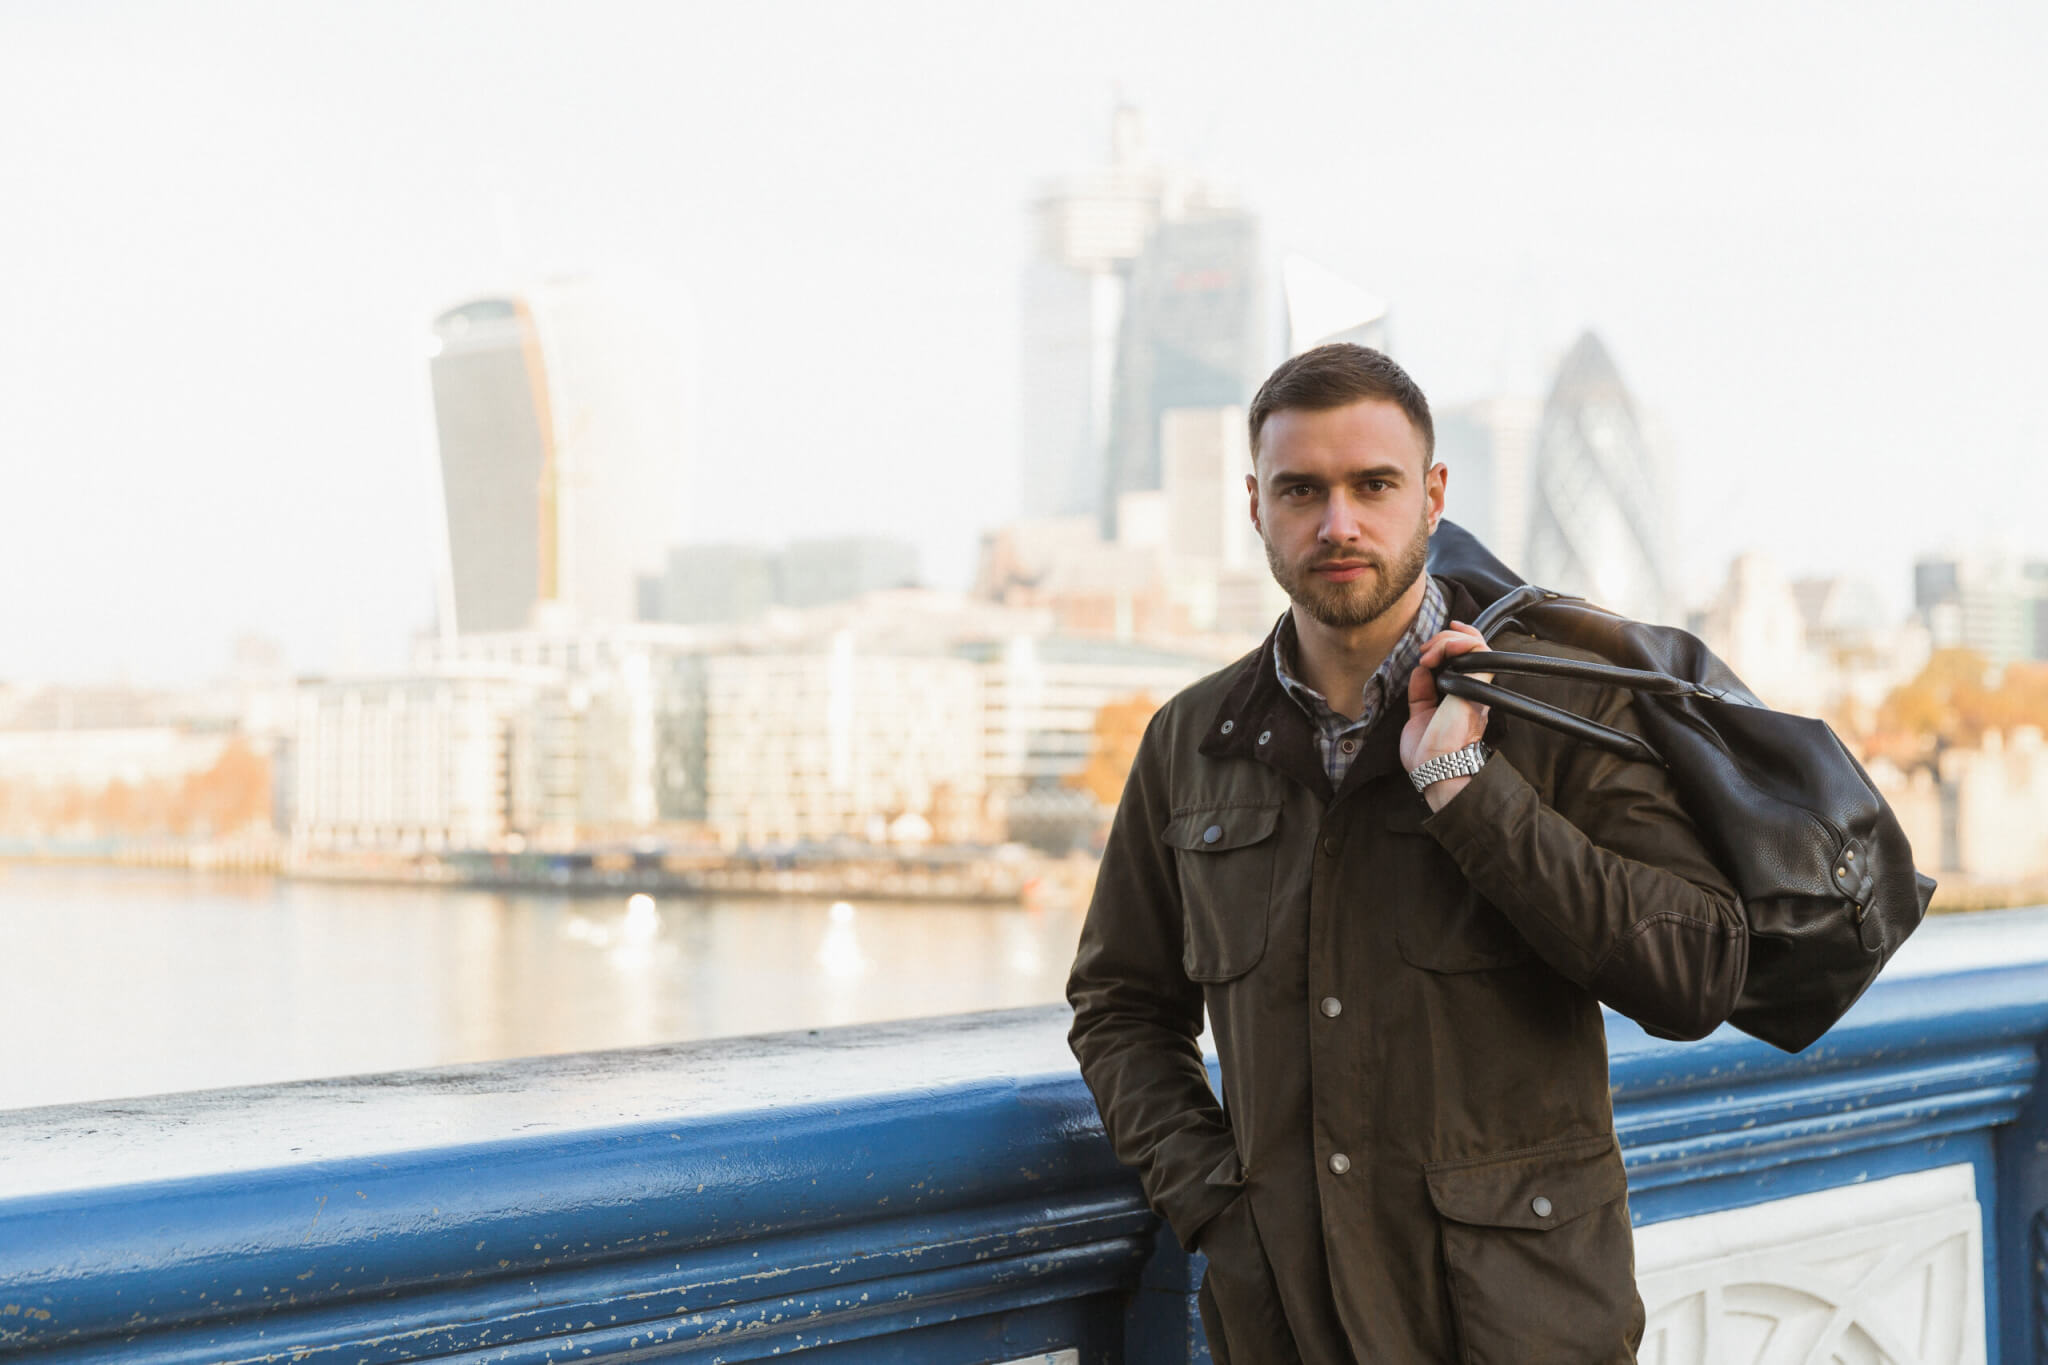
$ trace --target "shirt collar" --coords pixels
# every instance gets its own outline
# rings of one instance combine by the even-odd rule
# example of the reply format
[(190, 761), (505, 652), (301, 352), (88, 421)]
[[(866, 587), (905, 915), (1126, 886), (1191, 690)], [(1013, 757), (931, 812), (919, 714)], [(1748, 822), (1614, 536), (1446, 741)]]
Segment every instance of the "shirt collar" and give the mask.
[[(1411, 672), (1427, 641), (1442, 630), (1447, 614), (1444, 594), (1434, 576), (1425, 576), (1427, 587), (1413, 620), (1364, 687), (1365, 709), (1359, 720), (1367, 721), (1377, 712), (1377, 702), (1385, 696), (1390, 674), (1399, 670), (1405, 692), (1406, 673)], [(1324, 696), (1295, 676), (1296, 630), (1291, 610), (1283, 614), (1273, 635), (1273, 665), (1278, 682), (1286, 693), (1313, 719), (1332, 709)]]

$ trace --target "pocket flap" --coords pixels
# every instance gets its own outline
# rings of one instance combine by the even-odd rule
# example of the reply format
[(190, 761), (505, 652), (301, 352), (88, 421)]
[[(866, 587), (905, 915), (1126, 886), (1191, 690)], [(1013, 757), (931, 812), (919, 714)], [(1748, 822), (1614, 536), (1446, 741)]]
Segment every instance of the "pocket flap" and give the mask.
[(1427, 1165), (1424, 1170), (1433, 1204), (1442, 1216), (1461, 1223), (1542, 1231), (1561, 1226), (1626, 1194), (1626, 1175), (1612, 1136), (1471, 1160)]
[(1173, 848), (1191, 852), (1224, 852), (1255, 844), (1271, 836), (1277, 827), (1279, 807), (1274, 804), (1257, 806), (1240, 805), (1191, 810), (1174, 817), (1161, 833), (1162, 840)]
[(1241, 1188), (1247, 1183), (1240, 1154), (1233, 1147), (1206, 1177), (1205, 1183), (1214, 1186)]

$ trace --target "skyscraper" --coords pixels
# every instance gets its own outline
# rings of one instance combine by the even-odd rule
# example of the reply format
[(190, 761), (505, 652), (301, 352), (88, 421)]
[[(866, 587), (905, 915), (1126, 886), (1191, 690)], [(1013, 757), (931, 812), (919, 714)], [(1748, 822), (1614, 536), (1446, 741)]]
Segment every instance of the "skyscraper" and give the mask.
[(468, 632), (523, 629), (536, 600), (557, 596), (558, 548), (555, 538), (556, 464), (538, 331), (528, 304), (510, 297), (475, 300), (443, 314), (434, 324), (431, 369), (447, 524), (449, 563), (457, 628)]
[(1208, 409), (1183, 408), (1167, 413), (1162, 424), (1162, 484), (1166, 505), (1165, 545), (1175, 554), (1213, 562), (1218, 568), (1264, 568), (1263, 548), (1250, 519), (1245, 478), (1252, 468), (1244, 405)]
[(1055, 183), (1033, 205), (1036, 246), (1024, 278), (1021, 414), (1023, 511), (1029, 519), (1085, 515), (1116, 537), (1119, 500), (1126, 494), (1160, 489), (1160, 418), (1173, 408), (1215, 408), (1246, 403), (1270, 360), (1258, 219), (1182, 175), (1169, 174), (1145, 154), (1138, 114), (1127, 106), (1117, 110), (1110, 167)]
[(1541, 400), (1500, 396), (1447, 407), (1433, 413), (1437, 457), (1448, 469), (1448, 516), (1476, 536), (1504, 563), (1519, 570), (1525, 559), (1525, 542), (1529, 521), (1529, 459), (1543, 409)]
[(1051, 184), (1032, 206), (1035, 248), (1023, 276), (1021, 414), (1023, 513), (1030, 518), (1082, 515), (1100, 519), (1116, 357), (1129, 276), (1162, 212), (1166, 178), (1145, 156), (1139, 115), (1125, 106), (1115, 113), (1110, 166)]
[(1259, 220), (1247, 210), (1199, 199), (1157, 226), (1133, 273), (1118, 342), (1103, 507), (1108, 520), (1121, 494), (1161, 487), (1161, 419), (1176, 408), (1212, 409), (1246, 404), (1265, 374), (1268, 358), (1267, 313)]
[(1251, 521), (1245, 479), (1252, 466), (1244, 405), (1215, 409), (1175, 408), (1162, 421), (1162, 479), (1166, 518), (1164, 545), (1171, 555), (1167, 569), (1169, 591), (1182, 604), (1192, 628), (1239, 634), (1263, 634), (1288, 601), (1269, 571), (1260, 537)]
[(1632, 618), (1663, 621), (1670, 606), (1670, 577), (1665, 554), (1668, 527), (1663, 480), (1631, 398), (1603, 344), (1589, 330), (1577, 341), (1561, 366), (1544, 409), (1534, 448), (1529, 529), (1524, 574), (1532, 583), (1581, 596)]
[(550, 603), (586, 623), (619, 623), (635, 619), (637, 575), (660, 568), (678, 509), (685, 381), (680, 343), (640, 297), (628, 299), (584, 281), (560, 281), (527, 292), (473, 300), (445, 313), (434, 322), (431, 373), (446, 511), (454, 625), (462, 633), (526, 628), (537, 606)]

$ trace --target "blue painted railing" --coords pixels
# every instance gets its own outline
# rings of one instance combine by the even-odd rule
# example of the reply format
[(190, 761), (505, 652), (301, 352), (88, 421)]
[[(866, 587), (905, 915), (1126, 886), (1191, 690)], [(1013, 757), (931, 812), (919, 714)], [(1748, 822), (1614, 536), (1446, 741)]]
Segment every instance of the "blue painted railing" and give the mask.
[[(1153, 1220), (1108, 1152), (1090, 1100), (1064, 1053), (1065, 1010), (1054, 1007), (904, 1024), (0, 1114), (0, 1354), (44, 1362), (754, 1360), (802, 1349), (817, 1361), (1001, 1362), (1072, 1348), (1081, 1361), (1182, 1362), (1203, 1358), (1190, 1295), (1200, 1269)], [(1883, 982), (1822, 1044), (1794, 1058), (1727, 1031), (1697, 1045), (1662, 1044), (1617, 1019), (1610, 1027), (1616, 1106), (1638, 1222), (1654, 1222), (1932, 1166), (1974, 1163), (1984, 1210), (1992, 1362), (2048, 1361), (2040, 1255), (2048, 1252), (2048, 1128), (2037, 1083), (2048, 1020), (2048, 965), (2026, 965)]]

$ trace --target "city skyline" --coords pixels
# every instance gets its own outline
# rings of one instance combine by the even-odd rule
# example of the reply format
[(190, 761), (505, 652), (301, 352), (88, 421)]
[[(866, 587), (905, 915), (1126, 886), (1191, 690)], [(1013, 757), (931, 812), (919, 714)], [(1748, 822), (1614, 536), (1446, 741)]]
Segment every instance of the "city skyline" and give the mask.
[[(1142, 109), (1161, 157), (1234, 189), (1277, 249), (1305, 255), (1391, 302), (1398, 353), (1440, 407), (1535, 391), (1581, 327), (1599, 331), (1637, 398), (1674, 436), (1681, 588), (1694, 599), (1742, 548), (1773, 547), (1796, 573), (1856, 566), (1904, 609), (1913, 555), (2001, 539), (2037, 555), (2043, 421), (2028, 379), (2048, 357), (2032, 319), (2048, 304), (2048, 270), (2029, 246), (2048, 207), (2048, 122), (2023, 60), (2045, 20), (2016, 10), (1970, 27), (1929, 15), (1879, 25), (1849, 6), (1699, 19), (1588, 5), (1537, 18), (1282, 9), (1246, 51), (1220, 10), (1090, 13), (1087, 44), (1055, 45), (1015, 17), (920, 16), (907, 50), (901, 10), (775, 18), (562, 8), (318, 11), (26, 5), (0, 18), (0, 158), (21, 208), (3, 224), (0, 420), (27, 457), (29, 493), (0, 512), (0, 569), (26, 584), (0, 637), (0, 679), (202, 678), (248, 628), (279, 637), (298, 668), (390, 663), (431, 619), (440, 514), (422, 330), (452, 304), (571, 270), (681, 283), (699, 341), (704, 402), (673, 536), (770, 542), (858, 531), (914, 536), (932, 582), (964, 585), (981, 531), (1016, 513), (1017, 291), (1035, 186), (1102, 165), (1117, 95)], [(1597, 23), (1605, 38), (1597, 62), (1571, 35)]]

